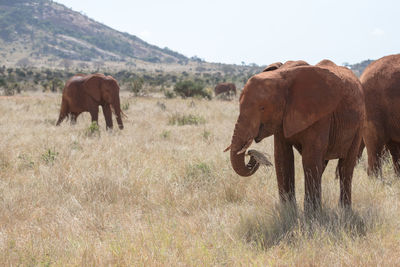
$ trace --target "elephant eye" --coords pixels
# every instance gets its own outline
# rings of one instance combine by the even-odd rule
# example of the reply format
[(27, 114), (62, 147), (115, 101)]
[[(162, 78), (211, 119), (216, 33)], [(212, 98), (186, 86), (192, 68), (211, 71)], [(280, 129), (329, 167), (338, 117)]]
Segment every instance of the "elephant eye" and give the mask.
[(264, 107), (260, 107), (260, 111), (264, 111), (266, 109)]

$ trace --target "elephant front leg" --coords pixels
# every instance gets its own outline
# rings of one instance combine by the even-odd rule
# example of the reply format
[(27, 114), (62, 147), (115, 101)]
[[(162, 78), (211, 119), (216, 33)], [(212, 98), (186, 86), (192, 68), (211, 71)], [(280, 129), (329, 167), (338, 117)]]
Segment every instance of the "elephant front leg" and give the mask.
[(106, 129), (112, 129), (113, 127), (112, 117), (112, 113), (111, 110), (110, 105), (106, 104), (102, 106), (103, 114), (105, 118), (106, 124)]
[(321, 209), (321, 179), (324, 167), (324, 162), (322, 159), (322, 155), (315, 154), (306, 156), (304, 152), (302, 161), (303, 165), (305, 186), (304, 208), (305, 214), (311, 214)]
[(294, 167), (294, 158), (293, 149), (291, 145), (287, 143), (284, 137), (282, 132), (274, 135), (274, 149), (275, 167), (277, 179), (280, 200), (282, 204), (287, 202), (296, 203), (295, 192), (295, 182), (294, 178), (295, 174)]

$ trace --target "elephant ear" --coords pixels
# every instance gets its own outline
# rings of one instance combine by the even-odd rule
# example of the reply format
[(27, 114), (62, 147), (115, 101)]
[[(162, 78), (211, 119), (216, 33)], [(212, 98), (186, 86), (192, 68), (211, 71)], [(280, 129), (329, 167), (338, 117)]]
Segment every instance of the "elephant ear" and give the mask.
[(95, 101), (99, 102), (101, 99), (101, 82), (102, 78), (100, 76), (96, 75), (92, 75), (85, 81), (84, 85), (84, 89), (86, 93), (92, 97)]
[(277, 63), (273, 63), (269, 65), (265, 68), (264, 68), (263, 72), (271, 71), (275, 70), (279, 68), (283, 65), (281, 62), (275, 62)]
[(292, 82), (288, 89), (286, 106), (283, 121), (284, 136), (288, 138), (301, 131), (304, 130), (316, 122), (334, 111), (343, 97), (344, 88), (341, 79), (328, 70), (317, 67), (300, 67), (290, 70), (287, 74), (289, 79), (292, 78)]

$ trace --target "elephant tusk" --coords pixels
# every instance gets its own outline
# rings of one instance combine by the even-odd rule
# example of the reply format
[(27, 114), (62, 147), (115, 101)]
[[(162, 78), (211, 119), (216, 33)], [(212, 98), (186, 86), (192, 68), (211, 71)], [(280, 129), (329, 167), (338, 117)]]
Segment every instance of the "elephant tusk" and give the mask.
[(231, 149), (231, 145), (230, 145), (226, 148), (225, 149), (223, 152), (226, 152)]
[(238, 152), (237, 151), (237, 155), (241, 154), (245, 152), (246, 152), (247, 148), (250, 147), (251, 144), (253, 140), (251, 139), (249, 139), (249, 140), (243, 148)]

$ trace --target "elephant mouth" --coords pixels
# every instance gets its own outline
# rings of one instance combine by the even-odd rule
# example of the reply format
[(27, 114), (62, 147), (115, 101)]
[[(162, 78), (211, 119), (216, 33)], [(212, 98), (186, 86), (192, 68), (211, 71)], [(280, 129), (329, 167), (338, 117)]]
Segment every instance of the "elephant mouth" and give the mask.
[(258, 135), (254, 138), (254, 141), (257, 143), (261, 142), (263, 138), (262, 135), (262, 131), (264, 127), (265, 126), (261, 123), (259, 127)]

